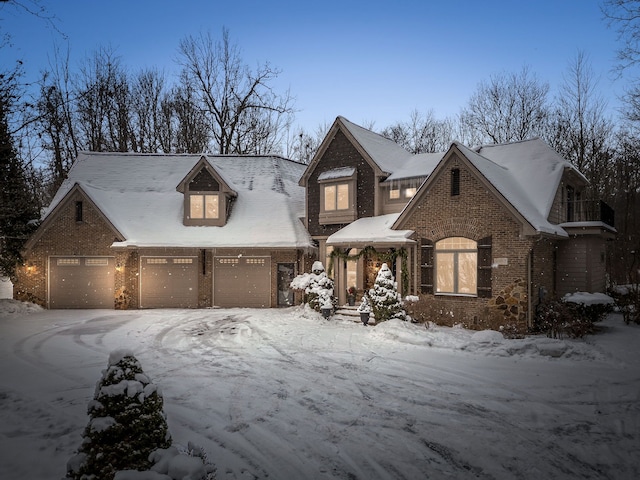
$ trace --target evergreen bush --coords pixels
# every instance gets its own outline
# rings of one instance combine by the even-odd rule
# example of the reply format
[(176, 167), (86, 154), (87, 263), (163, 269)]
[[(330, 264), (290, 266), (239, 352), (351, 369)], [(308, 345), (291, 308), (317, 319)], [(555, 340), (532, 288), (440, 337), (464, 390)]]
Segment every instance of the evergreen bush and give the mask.
[(131, 352), (126, 350), (119, 350), (110, 355), (108, 365), (96, 387), (94, 398), (88, 405), (89, 422), (83, 433), (83, 442), (76, 455), (69, 461), (67, 478), (78, 480), (112, 480), (118, 470), (148, 470), (151, 466), (150, 454), (157, 449), (165, 449), (171, 447), (171, 439), (163, 410), (163, 398), (157, 388), (144, 373), (139, 362)]
[(333, 308), (336, 303), (334, 295), (334, 283), (332, 279), (327, 276), (322, 262), (316, 261), (312, 267), (312, 272), (299, 275), (291, 282), (291, 288), (299, 290), (304, 290), (305, 294), (305, 303), (318, 312), (323, 308)]
[(376, 323), (396, 318), (405, 321), (409, 320), (402, 303), (400, 296), (397, 291), (397, 287), (392, 274), (386, 263), (383, 263), (378, 273), (375, 281), (374, 288), (370, 289), (368, 294), (374, 316)]

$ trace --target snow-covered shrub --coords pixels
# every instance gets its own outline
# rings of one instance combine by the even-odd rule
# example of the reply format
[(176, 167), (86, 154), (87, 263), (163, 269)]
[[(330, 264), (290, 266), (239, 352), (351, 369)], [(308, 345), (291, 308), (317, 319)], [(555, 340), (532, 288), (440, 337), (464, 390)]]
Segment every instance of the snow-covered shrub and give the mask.
[(305, 302), (312, 308), (317, 311), (323, 308), (332, 308), (335, 306), (334, 291), (334, 283), (332, 279), (327, 276), (322, 262), (317, 261), (313, 264), (311, 273), (304, 273), (294, 278), (290, 285), (291, 289), (302, 290), (305, 292)]
[(572, 294), (568, 294), (563, 297), (563, 302), (571, 304), (569, 307), (573, 309), (576, 316), (582, 319), (595, 323), (603, 320), (607, 314), (613, 311), (614, 299), (602, 293), (595, 294), (580, 292)]
[(148, 470), (151, 466), (150, 454), (157, 449), (165, 449), (171, 447), (171, 439), (163, 410), (163, 398), (157, 388), (143, 371), (139, 362), (129, 350), (120, 350), (112, 353), (109, 358), (108, 366), (96, 386), (94, 398), (88, 405), (89, 422), (83, 433), (83, 441), (76, 455), (69, 460), (67, 478), (73, 479), (112, 480), (118, 470)]
[(377, 323), (391, 319), (410, 320), (405, 311), (392, 274), (386, 263), (383, 263), (377, 275), (374, 286), (368, 293), (371, 304), (372, 312)]
[(538, 305), (536, 312), (536, 325), (537, 329), (551, 338), (561, 338), (565, 337), (574, 338), (580, 338), (595, 332), (595, 323), (601, 319), (611, 307), (601, 304), (586, 305), (562, 300), (551, 300)]
[(616, 306), (623, 316), (623, 321), (627, 324), (632, 323), (640, 324), (640, 285), (636, 284), (630, 284), (628, 285), (619, 285), (612, 288), (609, 293), (615, 301)]
[(369, 297), (367, 293), (364, 294), (362, 298), (360, 305), (358, 306), (357, 311), (361, 313), (370, 313), (371, 311), (371, 303)]

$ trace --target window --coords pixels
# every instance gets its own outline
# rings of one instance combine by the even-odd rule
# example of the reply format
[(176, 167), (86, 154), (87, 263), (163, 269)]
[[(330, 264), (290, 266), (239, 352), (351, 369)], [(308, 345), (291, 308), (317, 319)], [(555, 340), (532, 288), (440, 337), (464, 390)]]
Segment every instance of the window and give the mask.
[(404, 194), (405, 198), (409, 199), (415, 196), (417, 189), (416, 187), (410, 187), (405, 189)]
[(324, 210), (329, 211), (346, 210), (350, 208), (349, 195), (349, 186), (348, 182), (343, 184), (325, 185), (324, 188)]
[(356, 214), (355, 179), (351, 180), (333, 181), (324, 181), (320, 182), (320, 201), (319, 224), (343, 224), (353, 222), (356, 218)]
[(212, 195), (208, 194), (190, 194), (190, 217), (193, 219), (219, 219), (219, 198), (217, 194)]
[(388, 194), (387, 195), (387, 200), (391, 203), (405, 203), (412, 199), (415, 195), (419, 186), (423, 179), (411, 178), (413, 179), (408, 179), (399, 181), (395, 180), (386, 186)]
[(83, 220), (83, 202), (81, 201), (76, 201), (75, 206), (75, 221), (78, 222), (82, 222)]
[(451, 170), (451, 196), (458, 196), (460, 193), (460, 170), (459, 168), (455, 168)]
[(478, 250), (476, 241), (461, 237), (449, 237), (435, 243), (436, 293), (445, 294), (477, 295)]

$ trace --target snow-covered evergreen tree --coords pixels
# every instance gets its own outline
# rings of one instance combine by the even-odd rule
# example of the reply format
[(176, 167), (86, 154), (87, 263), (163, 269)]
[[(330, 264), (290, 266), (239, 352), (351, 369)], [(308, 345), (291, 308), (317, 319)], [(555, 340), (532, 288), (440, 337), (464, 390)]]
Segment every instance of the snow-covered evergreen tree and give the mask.
[(129, 350), (119, 350), (110, 354), (108, 366), (96, 386), (94, 398), (89, 404), (88, 409), (90, 420), (83, 434), (83, 442), (76, 455), (69, 460), (67, 478), (73, 479), (112, 480), (118, 470), (146, 470), (151, 466), (150, 453), (158, 449), (165, 449), (171, 446), (171, 439), (163, 410), (163, 398), (157, 388), (144, 373), (139, 362)]
[(327, 276), (324, 266), (321, 261), (315, 261), (312, 267), (312, 272), (299, 275), (292, 281), (291, 288), (305, 291), (306, 301), (310, 307), (317, 311), (323, 308), (332, 308), (335, 306), (334, 289), (334, 283), (332, 279)]
[(369, 299), (371, 304), (371, 308), (377, 323), (383, 321), (395, 318), (405, 321), (409, 319), (405, 311), (391, 271), (385, 262), (383, 263), (378, 273), (375, 281), (374, 288), (369, 290)]

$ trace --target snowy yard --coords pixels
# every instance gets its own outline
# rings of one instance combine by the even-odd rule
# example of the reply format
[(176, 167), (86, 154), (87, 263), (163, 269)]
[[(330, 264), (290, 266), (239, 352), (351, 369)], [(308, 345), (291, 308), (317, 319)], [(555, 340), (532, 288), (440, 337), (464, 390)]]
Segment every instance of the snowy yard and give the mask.
[(553, 340), (543, 337), (504, 341), (499, 334), (411, 324), (394, 320), (369, 328), (340, 316), (327, 321), (301, 308), (260, 310), (40, 311), (9, 300), (0, 301), (0, 479), (56, 479), (64, 476), (66, 462), (78, 446), (87, 421), (86, 408), (111, 350), (131, 348), (154, 383), (163, 389), (170, 430), (176, 443), (194, 442), (204, 448), (217, 466), (217, 479), (501, 479), (640, 479), (640, 326), (626, 326), (616, 313), (602, 323), (602, 333), (583, 340)]

